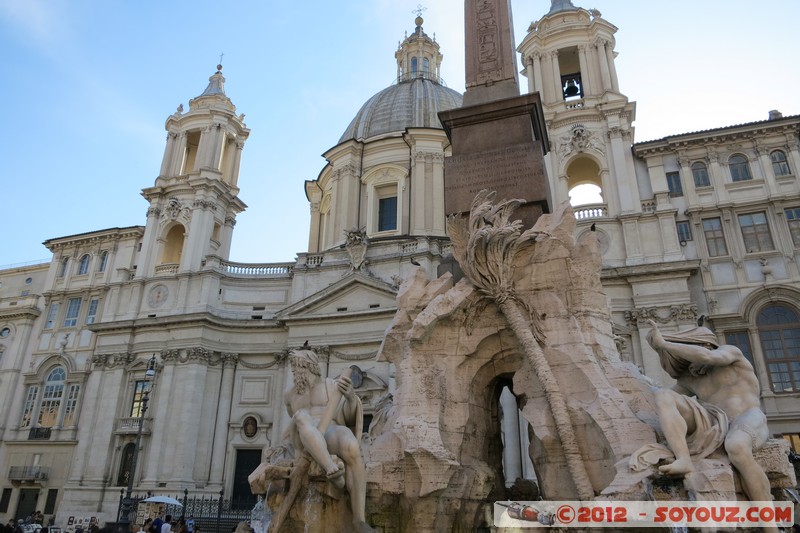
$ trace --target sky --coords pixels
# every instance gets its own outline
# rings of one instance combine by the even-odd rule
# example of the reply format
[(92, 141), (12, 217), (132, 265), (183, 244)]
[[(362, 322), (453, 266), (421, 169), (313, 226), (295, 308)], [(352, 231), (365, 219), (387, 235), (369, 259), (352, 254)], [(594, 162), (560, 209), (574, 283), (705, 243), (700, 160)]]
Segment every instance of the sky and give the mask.
[[(237, 1), (0, 0), (0, 42), (4, 73), (0, 91), (5, 126), (0, 131), (2, 162), (0, 196), (5, 234), (0, 247), (0, 267), (50, 259), (44, 240), (114, 227), (145, 225), (148, 205), (139, 192), (155, 183), (165, 148), (165, 118), (204, 90), (222, 54), (227, 93), (252, 131), (243, 152), (239, 181), (240, 197), (249, 207), (237, 217), (230, 260), (247, 263), (288, 262), (307, 249), (310, 211), (303, 182), (316, 179), (326, 162), (321, 154), (333, 147), (364, 101), (393, 83), (397, 72), (394, 54), (400, 41), (413, 30), (419, 0), (306, 0), (294, 2)], [(652, 0), (573, 0), (576, 6), (599, 9), (603, 17), (616, 26), (616, 64), (621, 92), (636, 103), (635, 141), (765, 119), (773, 108), (787, 115), (800, 114), (800, 70), (796, 39), (800, 0), (672, 0), (668, 2)], [(464, 91), (463, 0), (428, 0), (422, 13), (424, 30), (439, 42), (443, 55), (442, 76), (449, 88)], [(519, 45), (531, 24), (551, 8), (548, 0), (512, 0), (515, 40)]]

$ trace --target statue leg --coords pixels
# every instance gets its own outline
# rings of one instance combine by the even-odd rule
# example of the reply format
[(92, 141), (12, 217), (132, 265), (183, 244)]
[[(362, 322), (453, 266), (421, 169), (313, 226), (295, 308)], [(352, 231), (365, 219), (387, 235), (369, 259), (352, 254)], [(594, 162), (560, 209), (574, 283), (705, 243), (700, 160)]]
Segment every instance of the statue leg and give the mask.
[(743, 488), (750, 501), (772, 501), (769, 481), (763, 470), (754, 459), (753, 450), (761, 446), (768, 437), (768, 429), (766, 425), (766, 418), (760, 410), (751, 409), (742, 414), (733, 421), (727, 434), (724, 446), (730, 461), (739, 473)]
[(350, 498), (353, 519), (357, 531), (372, 531), (366, 524), (365, 513), (366, 489), (366, 472), (361, 456), (359, 442), (348, 428), (341, 426), (331, 426), (325, 436), (330, 450), (342, 459), (345, 464), (346, 485)]
[[(743, 489), (750, 501), (772, 502), (772, 497), (769, 480), (762, 468), (755, 460), (753, 456), (753, 450), (763, 444), (768, 437), (768, 429), (766, 425), (766, 418), (760, 410), (755, 411), (751, 409), (738, 417), (732, 424), (726, 436), (724, 446), (730, 461), (738, 472)], [(778, 533), (779, 529), (773, 524), (763, 526), (762, 531)]]
[(332, 461), (324, 436), (319, 432), (313, 419), (306, 411), (302, 410), (294, 414), (293, 419), (298, 436), (303, 448), (320, 466), (328, 474), (334, 473), (338, 470), (338, 466)]
[(670, 475), (684, 475), (695, 470), (691, 459), (686, 439), (687, 434), (693, 432), (695, 428), (691, 410), (685, 403), (683, 396), (671, 390), (665, 389), (659, 389), (655, 394), (661, 428), (670, 449), (675, 455), (676, 459), (673, 463), (659, 467), (660, 472)]

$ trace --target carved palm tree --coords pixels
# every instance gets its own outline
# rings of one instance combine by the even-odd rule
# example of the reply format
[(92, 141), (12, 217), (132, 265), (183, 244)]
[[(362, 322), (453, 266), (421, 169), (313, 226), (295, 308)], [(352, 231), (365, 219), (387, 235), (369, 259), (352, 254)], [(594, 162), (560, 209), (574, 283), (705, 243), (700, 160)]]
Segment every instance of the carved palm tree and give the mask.
[(540, 345), (544, 340), (544, 334), (538, 322), (538, 316), (530, 310), (526, 302), (516, 295), (513, 282), (515, 258), (524, 250), (529, 251), (536, 241), (549, 236), (546, 232), (532, 228), (521, 233), (522, 224), (520, 220), (510, 221), (512, 213), (524, 200), (513, 199), (493, 204), (495, 193), (483, 190), (474, 197), (468, 222), (458, 215), (450, 216), (447, 222), (448, 232), (453, 245), (453, 254), (465, 274), (485, 298), (494, 302), (500, 309), (529, 360), (544, 390), (546, 399), (551, 410), (570, 474), (582, 500), (591, 500), (594, 495), (575, 436), (563, 394)]

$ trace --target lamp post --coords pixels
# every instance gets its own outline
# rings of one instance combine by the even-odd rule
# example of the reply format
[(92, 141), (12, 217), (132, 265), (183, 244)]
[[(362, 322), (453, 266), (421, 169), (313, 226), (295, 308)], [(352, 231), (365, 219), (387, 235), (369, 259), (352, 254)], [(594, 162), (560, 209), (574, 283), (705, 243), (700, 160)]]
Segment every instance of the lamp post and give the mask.
[[(130, 468), (125, 496), (122, 501), (120, 517), (118, 525), (118, 530), (122, 533), (129, 533), (131, 529), (130, 515), (133, 505), (132, 492), (137, 464), (146, 412), (148, 408), (149, 395), (151, 388), (149, 385), (144, 391), (141, 401), (139, 421)], [(149, 361), (145, 376), (145, 381), (151, 381), (155, 376), (157, 361), (154, 353)]]

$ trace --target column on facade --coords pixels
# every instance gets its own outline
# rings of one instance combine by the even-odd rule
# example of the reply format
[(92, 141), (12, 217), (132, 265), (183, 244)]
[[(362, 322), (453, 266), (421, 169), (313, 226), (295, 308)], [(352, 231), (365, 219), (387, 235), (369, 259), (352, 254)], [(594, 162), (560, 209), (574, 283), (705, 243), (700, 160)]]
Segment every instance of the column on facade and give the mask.
[(764, 145), (757, 145), (755, 148), (756, 159), (758, 163), (756, 166), (758, 173), (764, 180), (767, 190), (768, 195), (772, 196), (780, 193), (773, 171), (769, 151)]
[(437, 152), (433, 154), (433, 204), (432, 208), (433, 218), (433, 231), (435, 235), (446, 236), (446, 216), (444, 206), (444, 192), (445, 188), (444, 181), (444, 152)]
[(162, 369), (156, 379), (151, 385), (150, 404), (148, 412), (151, 413), (151, 436), (149, 440), (149, 447), (152, 452), (140, 457), (139, 464), (143, 466), (142, 475), (142, 484), (153, 487), (164, 478), (164, 474), (172, 457), (168, 445), (169, 433), (178, 425), (172, 426), (172, 413), (176, 410), (179, 417), (182, 410), (174, 403), (175, 389), (180, 388), (181, 384), (176, 382), (174, 375), (176, 366), (175, 359), (171, 354), (169, 358), (162, 357)]
[(179, 132), (177, 140), (177, 148), (172, 159), (172, 165), (169, 171), (169, 176), (176, 176), (182, 173), (186, 173), (191, 171), (191, 169), (183, 169), (184, 159), (186, 151), (187, 141), (187, 132)]
[(212, 199), (199, 198), (195, 200), (189, 225), (188, 236), (188, 241), (184, 247), (185, 252), (181, 258), (179, 270), (182, 272), (198, 270), (207, 250), (207, 244), (210, 240), (214, 224), (213, 208), (214, 204)]
[[(198, 170), (204, 167), (208, 166), (208, 157), (207, 153), (209, 149), (209, 145), (212, 141), (211, 137), (212, 133), (211, 125), (207, 125), (202, 128), (198, 144), (196, 157), (195, 158), (195, 165)], [(193, 169), (188, 169), (185, 171), (189, 172)]]
[(720, 164), (718, 155), (716, 151), (713, 147), (707, 149), (709, 165), (709, 171), (711, 175), (711, 181), (717, 194), (718, 200), (722, 202), (729, 199), (728, 191), (725, 185), (727, 181), (724, 167)]
[(510, 391), (508, 387), (504, 387), (499, 398), (500, 408), (502, 412), (503, 454), (503, 468), (506, 486), (512, 485), (516, 479), (522, 477), (522, 464), (520, 446), (520, 436), (519, 413), (516, 398)]
[(578, 45), (579, 66), (581, 73), (581, 80), (583, 88), (584, 96), (595, 95), (594, 81), (589, 70), (586, 54), (586, 45)]
[(605, 47), (606, 55), (606, 63), (609, 70), (609, 74), (611, 85), (612, 90), (619, 93), (619, 88), (616, 70), (615, 65), (614, 56), (611, 42), (607, 42)]
[(524, 71), (528, 84), (528, 88), (527, 92), (530, 93), (536, 92), (536, 88), (533, 69), (533, 57), (528, 56), (523, 57)]
[(237, 354), (223, 354), (220, 361), (222, 366), (220, 385), (219, 400), (217, 409), (209, 478), (209, 484), (216, 489), (222, 487), (230, 421), (229, 420), (233, 396), (235, 370), (238, 359)]
[(225, 259), (230, 258), (230, 250), (232, 242), (232, 235), (236, 222), (234, 214), (230, 214), (225, 217), (221, 231), (220, 240), (221, 238), (220, 247), (217, 255)]
[[(24, 384), (20, 387), (22, 377), (20, 369), (24, 368), (23, 361), (28, 351), (29, 345), (34, 338), (32, 334), (36, 317), (26, 313), (25, 317), (15, 322), (16, 326), (16, 339), (8, 350), (2, 354), (2, 358), (8, 358), (9, 362), (8, 370), (3, 374), (2, 382), (4, 386), (0, 388), (0, 405), (4, 406), (0, 413), (0, 443), (4, 440), (5, 428), (16, 426), (19, 422), (28, 388)], [(18, 394), (21, 389), (22, 394)]]
[[(125, 391), (125, 370), (122, 365), (112, 368), (103, 369), (99, 364), (90, 375), (90, 383), (86, 384), (88, 394), (96, 390), (96, 395), (90, 400), (93, 404), (91, 410), (91, 417), (86, 417), (87, 425), (82, 427), (88, 434), (87, 443), (81, 438), (87, 433), (80, 432), (78, 441), (87, 447), (75, 455), (75, 471), (80, 472), (82, 484), (103, 484), (114, 467), (109, 463), (113, 458), (112, 453), (115, 427), (118, 414), (117, 409), (120, 395), (120, 391)], [(100, 374), (100, 380), (92, 380), (93, 374)], [(84, 420), (84, 412), (79, 419)]]
[(769, 372), (766, 366), (766, 361), (762, 353), (760, 337), (757, 327), (751, 326), (748, 330), (748, 335), (751, 340), (751, 351), (754, 362), (754, 369), (760, 385), (762, 397), (774, 397)]
[[(80, 406), (80, 423), (77, 441), (77, 445), (73, 454), (67, 478), (69, 484), (78, 484), (83, 482), (86, 473), (84, 470), (92, 458), (95, 446), (95, 439), (99, 436), (93, 430), (98, 424), (101, 396), (103, 392), (105, 372), (98, 369), (89, 373), (87, 380), (83, 385), (82, 396)], [(120, 387), (107, 387), (118, 391)]]
[(595, 42), (596, 54), (596, 58), (599, 65), (602, 84), (602, 87), (600, 93), (604, 92), (612, 88), (611, 79), (606, 51), (606, 40), (599, 39)]
[(160, 171), (160, 176), (168, 176), (173, 165), (174, 155), (177, 139), (177, 134), (173, 132), (169, 132), (166, 138), (166, 142), (164, 154)]
[(614, 189), (610, 180), (610, 171), (606, 168), (601, 168), (599, 173), (602, 197), (604, 203), (606, 204), (609, 216), (618, 216), (621, 212), (620, 202), (617, 194), (611, 194)]
[(543, 102), (545, 97), (544, 92), (545, 88), (544, 88), (542, 72), (542, 54), (538, 51), (533, 53), (531, 57), (533, 73), (533, 82), (537, 91), (541, 93), (540, 98)]
[(240, 168), (241, 159), (244, 143), (240, 141), (235, 141), (234, 143), (235, 149), (234, 156), (232, 159), (230, 172), (229, 177), (230, 184), (235, 187), (236, 187), (238, 183), (238, 179)]
[[(616, 176), (617, 190), (620, 203), (620, 211), (622, 214), (631, 213), (637, 213), (641, 211), (641, 204), (638, 192), (638, 186), (633, 175), (629, 171), (626, 156), (630, 157), (630, 144), (626, 144), (623, 138), (626, 134), (620, 128), (616, 127), (609, 132), (609, 138), (611, 146), (611, 153), (614, 172)], [(665, 188), (665, 178), (663, 178), (664, 185), (660, 188)], [(657, 191), (658, 187), (654, 186)]]
[[(411, 208), (410, 233), (414, 235), (421, 235), (426, 233), (425, 222), (425, 213), (428, 208), (426, 200), (429, 197), (426, 194), (426, 159), (427, 153), (413, 149), (411, 156), (411, 174), (410, 178), (411, 182)], [(398, 185), (398, 196), (402, 193)]]
[(174, 451), (174, 459), (172, 463), (172, 473), (170, 481), (173, 486), (176, 482), (186, 488), (193, 488), (195, 481), (195, 462), (208, 460), (209, 454), (209, 443), (200, 438), (202, 425), (204, 400), (206, 392), (205, 387), (208, 371), (207, 363), (210, 353), (203, 349), (193, 348), (188, 364), (180, 366), (181, 380), (181, 386), (175, 397), (175, 408), (173, 415), (178, 415), (183, 423), (176, 422), (170, 427), (181, 427), (182, 431), (174, 431), (170, 433), (169, 449)]
[[(151, 277), (158, 259), (156, 256), (159, 252), (159, 248), (157, 244), (158, 236), (158, 223), (161, 212), (160, 208), (154, 207), (151, 203), (151, 207), (147, 211), (147, 216), (144, 234), (144, 241), (142, 244), (142, 256), (135, 274), (137, 278)], [(113, 270), (108, 271), (113, 273)]]
[(209, 167), (216, 170), (222, 171), (221, 164), (221, 158), (223, 145), (226, 140), (226, 133), (222, 124), (215, 124), (213, 127), (213, 137), (214, 141), (210, 148), (210, 156)]
[(788, 152), (788, 159), (790, 159), (790, 169), (796, 177), (800, 172), (800, 141), (793, 135), (787, 135), (787, 141), (786, 148)]
[(554, 94), (553, 99), (553, 103), (563, 100), (563, 89), (561, 83), (560, 67), (558, 57), (558, 51), (554, 49), (550, 54), (552, 74), (553, 78), (552, 83)]
[(700, 202), (695, 189), (694, 178), (691, 170), (689, 158), (683, 153), (678, 154), (679, 169), (679, 173), (681, 180), (684, 185), (683, 190), (685, 196), (689, 207), (697, 206)]

